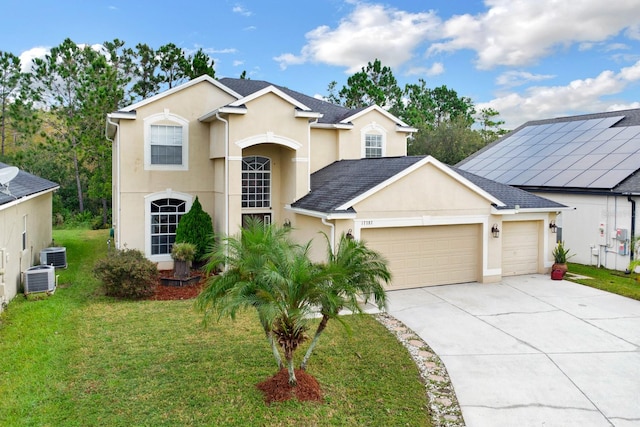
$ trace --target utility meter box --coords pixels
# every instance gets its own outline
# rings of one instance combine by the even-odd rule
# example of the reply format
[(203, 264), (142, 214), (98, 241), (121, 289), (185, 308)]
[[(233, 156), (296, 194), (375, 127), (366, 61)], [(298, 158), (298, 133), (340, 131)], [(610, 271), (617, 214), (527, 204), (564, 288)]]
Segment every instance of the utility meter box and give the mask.
[(616, 228), (616, 240), (623, 241), (628, 239), (628, 233), (627, 229), (618, 228), (617, 230)]
[(618, 254), (621, 255), (625, 256), (629, 254), (628, 241), (624, 240), (626, 241), (619, 241), (618, 244)]

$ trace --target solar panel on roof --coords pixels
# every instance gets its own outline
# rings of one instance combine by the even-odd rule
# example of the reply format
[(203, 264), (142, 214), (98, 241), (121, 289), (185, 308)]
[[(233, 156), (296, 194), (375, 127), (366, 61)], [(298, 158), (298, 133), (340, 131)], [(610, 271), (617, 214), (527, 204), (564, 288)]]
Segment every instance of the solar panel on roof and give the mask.
[(610, 170), (606, 172), (601, 176), (597, 179), (592, 182), (590, 186), (594, 188), (605, 188), (610, 189), (614, 187), (634, 172), (634, 170), (616, 169), (614, 170)]
[(607, 117), (602, 119), (594, 128), (605, 129), (609, 128), (623, 119), (624, 119), (624, 116), (613, 116), (611, 117)]
[(473, 162), (462, 166), (462, 169), (473, 171), (479, 175), (511, 185), (536, 186), (580, 187), (611, 188), (617, 184), (614, 179), (618, 174), (609, 172), (613, 170), (640, 170), (640, 126), (610, 128), (625, 117), (624, 116), (609, 117), (548, 123), (527, 126), (496, 144), (493, 148), (477, 155)]

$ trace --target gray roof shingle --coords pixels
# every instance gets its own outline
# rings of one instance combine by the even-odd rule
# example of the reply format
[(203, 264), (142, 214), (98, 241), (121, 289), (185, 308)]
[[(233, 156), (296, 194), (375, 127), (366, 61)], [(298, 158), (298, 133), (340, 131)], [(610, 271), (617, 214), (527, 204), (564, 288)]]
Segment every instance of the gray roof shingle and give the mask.
[[(311, 192), (291, 205), (291, 207), (329, 214), (334, 213), (350, 213), (355, 212), (352, 207), (339, 211), (337, 208), (370, 190), (379, 184), (389, 179), (425, 158), (425, 156), (407, 156), (403, 157), (374, 158), (337, 161), (316, 172), (311, 175)], [(517, 204), (522, 209), (545, 209), (564, 208), (565, 206), (519, 189), (480, 177), (462, 170), (452, 169), (505, 204), (501, 209), (513, 209)], [(415, 189), (418, 197), (421, 190), (426, 197), (429, 187), (425, 186), (421, 189)]]
[[(20, 170), (17, 176), (8, 185), (10, 195), (0, 191), (0, 205), (2, 205), (24, 197), (48, 190), (55, 189), (60, 186), (56, 183)], [(0, 162), (0, 170), (10, 166), (1, 162)]]

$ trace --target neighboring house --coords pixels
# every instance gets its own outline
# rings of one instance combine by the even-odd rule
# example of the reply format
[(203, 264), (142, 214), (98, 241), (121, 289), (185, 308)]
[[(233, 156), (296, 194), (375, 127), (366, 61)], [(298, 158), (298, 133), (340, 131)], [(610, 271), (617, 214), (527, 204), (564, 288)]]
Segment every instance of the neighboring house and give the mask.
[[(294, 237), (303, 243), (313, 238), (312, 257), (319, 260), (326, 256), (326, 240), (334, 244), (341, 234), (350, 232), (355, 238), (363, 239), (388, 258), (394, 276), (392, 288), (401, 288), (472, 281), (487, 282), (500, 280), (503, 275), (544, 272), (552, 265), (551, 252), (554, 243), (548, 225), (565, 206), (449, 167), (430, 157), (406, 157), (406, 142), (414, 129), (378, 106), (351, 110), (267, 82), (227, 78), (216, 80), (204, 76), (108, 115), (107, 136), (113, 140), (113, 206), (116, 247), (139, 248), (162, 269), (172, 267), (170, 252), (179, 218), (188, 211), (196, 195), (213, 220), (214, 230), (219, 236), (238, 233), (246, 217), (259, 217), (268, 222), (292, 225)], [(496, 239), (491, 232), (494, 226), (501, 231)]]
[(640, 148), (640, 109), (627, 110), (550, 119), (527, 122), (502, 138), (458, 164), (459, 168), (481, 176), (520, 188), (575, 208), (564, 212), (557, 218), (558, 236), (575, 255), (570, 261), (621, 270), (626, 270), (632, 255), (632, 242), (638, 234), (636, 203), (640, 194)]
[[(40, 264), (40, 251), (50, 245), (52, 241), (52, 197), (53, 191), (59, 188), (58, 184), (19, 170), (16, 177), (4, 185), (0, 184), (0, 309), (18, 293), (20, 287), (22, 273), (34, 265)], [(0, 171), (10, 166), (0, 162)]]

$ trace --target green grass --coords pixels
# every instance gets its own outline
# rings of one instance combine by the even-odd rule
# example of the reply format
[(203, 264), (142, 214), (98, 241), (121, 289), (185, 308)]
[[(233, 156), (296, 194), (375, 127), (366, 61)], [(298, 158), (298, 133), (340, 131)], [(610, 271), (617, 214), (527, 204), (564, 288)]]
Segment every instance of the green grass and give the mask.
[(589, 277), (589, 279), (580, 279), (569, 276), (565, 276), (568, 280), (585, 285), (638, 300), (640, 300), (640, 275), (635, 273), (627, 274), (623, 272), (579, 264), (569, 263), (569, 273), (576, 274)]
[[(313, 425), (430, 426), (426, 395), (416, 367), (407, 352), (385, 328), (368, 315), (347, 318), (353, 334), (347, 335), (341, 325), (330, 323), (309, 364), (308, 372), (317, 378), (326, 397), (323, 404), (292, 401), (267, 405), (255, 385), (274, 374), (276, 369), (268, 346), (253, 312), (244, 313), (233, 322), (228, 320), (202, 327), (200, 314), (194, 311), (192, 301), (119, 301), (103, 296), (91, 271), (94, 261), (105, 252), (108, 231), (55, 230), (55, 244), (67, 247), (69, 269), (60, 271), (60, 285), (53, 296), (27, 300), (20, 296), (13, 301), (0, 319), (0, 426), (177, 426)], [(299, 358), (307, 348), (301, 348)]]

